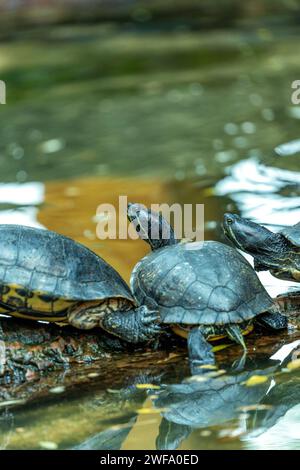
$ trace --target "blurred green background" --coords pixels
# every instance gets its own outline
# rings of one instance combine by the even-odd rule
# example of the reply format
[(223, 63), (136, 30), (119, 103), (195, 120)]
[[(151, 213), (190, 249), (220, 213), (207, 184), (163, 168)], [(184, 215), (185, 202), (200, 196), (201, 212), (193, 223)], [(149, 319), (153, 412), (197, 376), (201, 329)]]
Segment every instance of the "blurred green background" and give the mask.
[[(254, 1), (249, 3), (231, 0), (215, 1), (71, 1), (8, 1), (1, 2), (0, 78), (7, 83), (7, 105), (0, 107), (0, 172), (2, 181), (17, 181), (44, 180), (93, 175), (153, 175), (181, 180), (187, 177), (207, 177), (220, 178), (228, 165), (248, 156), (267, 157), (276, 145), (297, 137), (300, 115), (299, 108), (291, 104), (291, 83), (299, 77), (299, 35), (300, 1)], [(295, 168), (298, 161), (290, 160), (279, 165)]]

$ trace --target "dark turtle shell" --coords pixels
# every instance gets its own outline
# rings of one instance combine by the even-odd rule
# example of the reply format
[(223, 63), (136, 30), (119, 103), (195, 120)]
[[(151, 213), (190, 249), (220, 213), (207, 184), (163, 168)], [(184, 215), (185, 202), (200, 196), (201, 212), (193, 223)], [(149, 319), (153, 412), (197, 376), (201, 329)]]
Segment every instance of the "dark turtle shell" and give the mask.
[(116, 271), (100, 257), (84, 246), (71, 239), (51, 231), (15, 225), (0, 225), (0, 299), (2, 311), (12, 308), (26, 313), (43, 312), (51, 312), (54, 316), (72, 304), (79, 301), (94, 301), (111, 298), (122, 298), (134, 303), (129, 287)]
[(209, 241), (173, 245), (150, 253), (137, 264), (132, 273), (131, 284), (133, 292), (139, 302), (147, 304), (151, 307), (158, 305), (162, 322), (166, 323), (219, 325), (244, 322), (267, 310), (274, 308), (274, 303), (262, 285), (254, 270), (243, 256), (234, 249), (219, 242)]
[(281, 234), (292, 244), (296, 247), (300, 248), (300, 222), (292, 226), (288, 227), (281, 231)]

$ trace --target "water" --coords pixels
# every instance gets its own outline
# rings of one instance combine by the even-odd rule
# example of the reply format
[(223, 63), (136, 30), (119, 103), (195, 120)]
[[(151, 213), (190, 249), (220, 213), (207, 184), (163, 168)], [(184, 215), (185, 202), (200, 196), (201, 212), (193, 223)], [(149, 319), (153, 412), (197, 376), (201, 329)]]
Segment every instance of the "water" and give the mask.
[[(117, 204), (119, 195), (127, 195), (129, 200), (148, 204), (156, 202), (205, 203), (206, 239), (223, 240), (220, 224), (224, 211), (238, 211), (277, 230), (299, 220), (300, 177), (299, 172), (299, 129), (300, 107), (291, 104), (291, 82), (298, 78), (298, 54), (295, 45), (299, 39), (299, 30), (291, 27), (195, 32), (138, 31), (107, 25), (103, 26), (52, 27), (28, 32), (0, 44), (0, 75), (7, 82), (8, 105), (1, 107), (0, 146), (0, 223), (19, 223), (52, 229), (84, 243), (109, 261), (128, 281), (133, 266), (148, 250), (142, 241), (112, 240), (102, 241), (96, 238), (96, 209), (101, 202)], [(249, 339), (252, 358), (243, 374), (234, 374), (225, 358), (237, 359), (238, 347), (231, 347), (219, 354), (227, 373), (203, 382), (190, 382), (185, 349), (179, 351), (118, 356), (115, 362), (79, 368), (78, 378), (91, 374), (90, 385), (71, 387), (70, 371), (15, 387), (13, 397), (33, 395), (29, 401), (4, 404), (0, 409), (0, 447), (5, 448), (92, 448), (153, 449), (157, 447), (189, 449), (216, 448), (299, 448), (299, 374), (297, 370), (287, 372), (286, 365), (296, 356), (299, 335), (295, 326), (288, 333), (263, 340), (260, 334)], [(264, 377), (263, 382), (249, 388), (245, 383), (251, 375)], [(66, 387), (51, 394), (52, 383)], [(287, 354), (280, 353), (284, 344), (292, 344)], [(285, 290), (291, 283), (279, 282), (278, 289)], [(276, 280), (267, 278), (268, 289), (273, 288)], [(150, 383), (155, 387), (145, 388), (134, 385)]]

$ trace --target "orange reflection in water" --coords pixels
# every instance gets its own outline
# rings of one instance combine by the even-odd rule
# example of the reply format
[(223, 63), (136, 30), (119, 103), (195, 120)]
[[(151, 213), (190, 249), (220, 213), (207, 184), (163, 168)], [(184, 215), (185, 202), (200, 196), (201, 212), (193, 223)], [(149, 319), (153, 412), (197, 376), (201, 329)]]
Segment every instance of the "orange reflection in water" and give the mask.
[(45, 193), (45, 202), (38, 215), (38, 220), (47, 228), (70, 237), (84, 244), (97, 253), (114, 266), (128, 282), (132, 268), (140, 258), (149, 251), (146, 243), (140, 240), (100, 240), (96, 235), (97, 220), (95, 219), (97, 208), (100, 204), (107, 203), (112, 204), (116, 209), (118, 218), (119, 195), (127, 196), (129, 202), (139, 202), (148, 206), (153, 203), (169, 202), (171, 198), (171, 189), (167, 183), (147, 179), (113, 178), (88, 178), (66, 181), (50, 182), (46, 184)]

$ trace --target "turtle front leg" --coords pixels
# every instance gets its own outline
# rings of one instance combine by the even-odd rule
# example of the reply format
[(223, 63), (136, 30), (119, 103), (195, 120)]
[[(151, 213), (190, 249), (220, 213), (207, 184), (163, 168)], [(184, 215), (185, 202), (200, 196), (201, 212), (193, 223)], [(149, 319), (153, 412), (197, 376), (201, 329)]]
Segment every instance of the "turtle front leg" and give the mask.
[(201, 370), (201, 366), (210, 365), (215, 365), (215, 359), (212, 346), (207, 342), (203, 333), (200, 327), (194, 327), (190, 332), (188, 336), (188, 345), (189, 359), (190, 367), (192, 375), (202, 374), (206, 370), (204, 369)]
[(130, 343), (138, 343), (147, 341), (155, 337), (162, 330), (158, 323), (158, 311), (149, 310), (145, 305), (134, 309), (123, 311), (113, 311), (109, 312), (104, 310), (103, 307), (98, 305), (89, 307), (83, 304), (72, 308), (69, 312), (68, 317), (69, 324), (79, 329), (88, 330), (96, 327), (100, 327), (109, 333), (114, 335)]
[(141, 307), (127, 311), (122, 312), (118, 311), (105, 314), (100, 320), (99, 325), (106, 331), (130, 343), (135, 343), (145, 342), (155, 337), (160, 333), (161, 329), (160, 325), (157, 323), (158, 319), (158, 312), (149, 310), (146, 306), (141, 306)]

